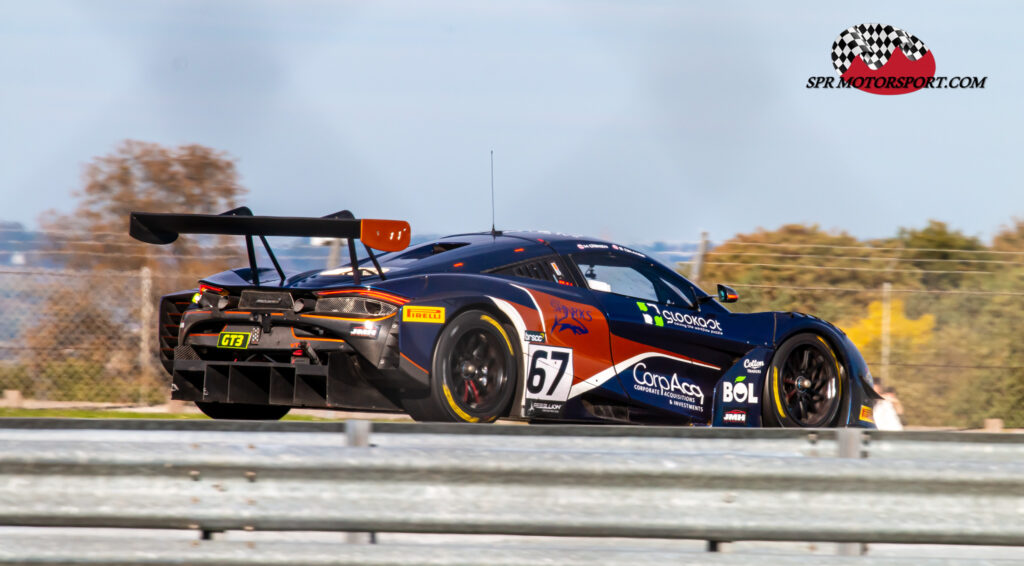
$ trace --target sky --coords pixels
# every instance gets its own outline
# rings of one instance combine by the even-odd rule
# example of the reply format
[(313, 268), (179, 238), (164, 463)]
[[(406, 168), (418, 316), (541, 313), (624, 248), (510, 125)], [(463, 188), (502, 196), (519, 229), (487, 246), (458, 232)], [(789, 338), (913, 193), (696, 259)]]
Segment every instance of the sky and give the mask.
[[(1024, 212), (1021, 190), (1024, 111), (1021, 106), (1024, 2), (902, 2), (464, 1), (127, 1), (129, 0), (0, 2), (0, 218), (34, 228), (45, 209), (73, 210), (85, 165), (130, 138), (173, 146), (198, 142), (235, 157), (248, 204), (258, 215), (319, 216), (347, 207), (359, 217), (406, 219), (416, 233), (457, 233), (491, 228), (490, 151), (494, 152), (495, 217), (498, 229), (536, 229), (585, 234), (626, 242), (695, 241), (705, 230), (713, 241), (788, 223), (813, 223), (862, 238), (885, 237), (935, 218), (985, 240)], [(984, 90), (925, 90), (899, 97), (804, 88), (810, 76), (836, 76), (829, 56), (833, 40), (849, 26), (874, 21), (901, 27), (924, 41), (935, 57), (938, 76), (988, 76)]]

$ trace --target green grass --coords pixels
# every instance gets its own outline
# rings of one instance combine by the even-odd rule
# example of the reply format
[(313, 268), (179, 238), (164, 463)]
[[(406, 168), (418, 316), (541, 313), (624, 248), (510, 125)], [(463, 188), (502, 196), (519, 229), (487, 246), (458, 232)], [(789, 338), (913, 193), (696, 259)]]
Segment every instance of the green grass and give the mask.
[[(122, 418), (127, 419), (209, 419), (204, 414), (197, 413), (134, 412), (90, 409), (22, 409), (0, 408), (0, 418), (15, 417), (46, 418), (79, 418), (102, 419)], [(282, 420), (297, 421), (319, 421), (328, 420), (305, 415), (288, 415)]]

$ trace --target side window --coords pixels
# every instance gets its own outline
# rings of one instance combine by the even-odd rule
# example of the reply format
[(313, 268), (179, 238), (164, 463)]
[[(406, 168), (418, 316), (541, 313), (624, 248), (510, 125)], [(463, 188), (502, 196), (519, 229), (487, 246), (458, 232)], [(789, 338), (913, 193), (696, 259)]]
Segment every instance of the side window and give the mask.
[(631, 267), (612, 265), (589, 264), (580, 266), (581, 270), (588, 285), (594, 291), (611, 292), (647, 300), (658, 302), (658, 296), (654, 285), (651, 280), (638, 271)]
[(665, 304), (692, 306), (693, 302), (685, 292), (663, 275), (653, 262), (609, 252), (587, 252), (570, 256), (582, 274), (589, 288), (595, 291), (612, 293)]
[(663, 303), (681, 305), (692, 307), (695, 301), (695, 295), (693, 290), (687, 283), (662, 266), (655, 264), (648, 265), (652, 276), (663, 290)]

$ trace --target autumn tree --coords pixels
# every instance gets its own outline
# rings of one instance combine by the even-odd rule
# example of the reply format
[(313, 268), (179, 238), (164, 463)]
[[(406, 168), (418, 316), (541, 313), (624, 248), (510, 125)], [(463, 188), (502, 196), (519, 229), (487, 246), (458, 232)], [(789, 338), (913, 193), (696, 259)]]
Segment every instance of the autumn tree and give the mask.
[[(57, 255), (68, 270), (33, 287), (42, 296), (41, 303), (33, 305), (35, 327), (22, 330), (25, 343), (23, 362), (39, 395), (51, 398), (124, 401), (165, 397), (167, 376), (154, 372), (155, 349), (150, 360), (140, 346), (154, 348), (155, 317), (143, 317), (164, 293), (194, 287), (199, 276), (244, 263), (244, 251), (227, 237), (183, 236), (169, 246), (156, 246), (135, 241), (128, 233), (130, 211), (206, 213), (213, 214), (234, 208), (245, 190), (239, 185), (234, 159), (220, 151), (194, 144), (171, 148), (152, 143), (126, 140), (110, 154), (96, 158), (84, 168), (83, 188), (72, 195), (79, 201), (73, 213), (46, 212), (40, 220), (52, 243), (49, 253)], [(151, 278), (140, 277), (140, 268), (149, 267)], [(141, 297), (144, 288), (151, 290), (148, 298)], [(149, 335), (148, 343), (139, 338)]]
[(760, 229), (753, 233), (738, 235), (715, 247), (707, 254), (701, 279), (709, 288), (718, 282), (736, 286), (743, 297), (736, 308), (748, 312), (762, 310), (793, 310), (815, 314), (828, 319), (851, 318), (860, 315), (871, 300), (877, 300), (881, 285), (901, 273), (890, 271), (892, 266), (888, 257), (846, 233), (824, 231), (816, 225), (789, 224), (772, 231)]
[(55, 249), (66, 253), (61, 256), (67, 266), (74, 269), (131, 270), (146, 266), (174, 272), (191, 271), (210, 272), (210, 263), (232, 253), (232, 248), (212, 247), (226, 242), (222, 239), (183, 236), (168, 246), (158, 247), (135, 241), (128, 236), (128, 219), (130, 211), (177, 212), (216, 214), (235, 207), (245, 190), (239, 183), (234, 160), (223, 152), (197, 144), (169, 148), (158, 144), (129, 140), (124, 142), (110, 154), (95, 159), (85, 167), (82, 189), (73, 193), (79, 204), (69, 215), (50, 210), (43, 214), (39, 222), (51, 235)]
[(931, 219), (924, 228), (912, 228), (900, 227), (897, 237), (873, 242), (872, 244), (881, 247), (891, 247), (903, 267), (918, 270), (917, 276), (922, 286), (931, 289), (952, 289), (969, 282), (972, 276), (985, 274), (987, 270), (983, 261), (987, 259), (986, 248), (978, 238), (965, 235), (961, 231), (950, 228), (946, 223)]

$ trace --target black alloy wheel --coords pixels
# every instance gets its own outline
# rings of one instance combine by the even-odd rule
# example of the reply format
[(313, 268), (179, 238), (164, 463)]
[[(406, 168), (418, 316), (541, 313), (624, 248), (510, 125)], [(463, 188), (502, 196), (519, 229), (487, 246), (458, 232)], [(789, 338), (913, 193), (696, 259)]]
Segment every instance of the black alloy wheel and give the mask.
[(451, 394), (458, 405), (468, 413), (492, 413), (502, 401), (502, 395), (508, 382), (507, 367), (508, 348), (501, 343), (502, 338), (485, 329), (476, 328), (468, 331), (460, 337), (454, 346), (448, 360)]
[(804, 334), (790, 339), (778, 350), (771, 364), (767, 378), (763, 416), (765, 423), (779, 426), (813, 428), (834, 426), (843, 398), (843, 378), (841, 366), (832, 349), (822, 338), (816, 335)]

